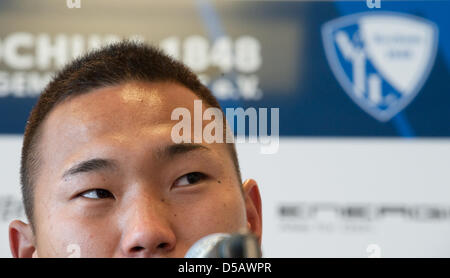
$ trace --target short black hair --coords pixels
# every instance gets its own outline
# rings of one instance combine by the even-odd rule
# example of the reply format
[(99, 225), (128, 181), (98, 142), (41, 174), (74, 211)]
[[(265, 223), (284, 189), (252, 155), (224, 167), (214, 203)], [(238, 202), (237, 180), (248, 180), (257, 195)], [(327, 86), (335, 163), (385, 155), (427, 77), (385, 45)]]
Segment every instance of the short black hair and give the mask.
[[(212, 107), (221, 109), (220, 105), (209, 89), (199, 81), (198, 77), (190, 69), (180, 62), (175, 60), (155, 47), (142, 43), (125, 40), (90, 52), (85, 55), (74, 60), (58, 72), (54, 76), (46, 87), (32, 110), (26, 125), (23, 141), (20, 172), (22, 197), (26, 215), (34, 231), (33, 211), (34, 205), (34, 185), (40, 163), (40, 158), (37, 146), (39, 142), (41, 124), (52, 109), (67, 98), (87, 93), (95, 89), (122, 84), (135, 81), (152, 82), (165, 81), (174, 82), (186, 87)], [(228, 144), (231, 156), (235, 166), (239, 182), (241, 182), (241, 175), (236, 151), (234, 143)]]

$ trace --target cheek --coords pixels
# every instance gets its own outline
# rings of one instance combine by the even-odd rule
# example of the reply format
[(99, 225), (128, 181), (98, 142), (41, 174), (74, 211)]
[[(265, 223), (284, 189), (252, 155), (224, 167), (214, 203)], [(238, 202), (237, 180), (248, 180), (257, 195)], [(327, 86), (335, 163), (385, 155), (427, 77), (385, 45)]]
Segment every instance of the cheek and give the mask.
[(246, 221), (245, 204), (239, 190), (224, 190), (225, 188), (218, 190), (212, 190), (204, 195), (197, 201), (184, 205), (182, 211), (182, 215), (176, 220), (181, 233), (191, 238), (199, 239), (199, 238), (208, 234), (221, 232), (230, 233), (236, 232), (240, 229), (246, 226)]
[(37, 232), (37, 240), (38, 252), (40, 256), (45, 257), (111, 257), (114, 253), (114, 244), (111, 242), (119, 242), (112, 227), (111, 223), (101, 223), (98, 221), (89, 221), (73, 217), (67, 217), (62, 209), (60, 212), (51, 214), (40, 222)]
[(112, 256), (116, 247), (112, 242), (118, 242), (120, 237), (111, 217), (94, 218), (88, 217), (73, 205), (60, 201), (65, 198), (62, 196), (56, 196), (56, 193), (50, 194), (51, 190), (42, 190), (39, 187), (35, 194), (35, 200), (42, 200), (35, 203), (35, 210), (36, 240), (38, 255), (42, 257), (62, 257), (77, 256), (78, 250), (81, 257), (108, 257)]

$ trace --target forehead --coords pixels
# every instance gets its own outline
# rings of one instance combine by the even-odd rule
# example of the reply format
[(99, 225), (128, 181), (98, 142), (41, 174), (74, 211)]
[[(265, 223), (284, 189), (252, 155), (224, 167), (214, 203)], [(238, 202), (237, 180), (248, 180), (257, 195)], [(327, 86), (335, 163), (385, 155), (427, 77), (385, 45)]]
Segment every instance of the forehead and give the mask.
[(175, 83), (162, 82), (154, 83), (139, 83), (135, 82), (111, 87), (102, 88), (77, 96), (68, 99), (58, 105), (50, 112), (48, 117), (44, 124), (45, 133), (50, 134), (54, 132), (60, 135), (67, 135), (71, 136), (75, 133), (80, 135), (80, 133), (93, 136), (116, 130), (125, 129), (129, 131), (134, 128), (140, 129), (144, 126), (154, 126), (160, 124), (171, 122), (171, 114), (174, 109), (178, 107), (185, 107), (192, 110), (194, 100), (199, 99), (193, 92), (186, 88)]
[(129, 83), (117, 86), (103, 88), (70, 98), (57, 105), (49, 114), (42, 126), (42, 133), (40, 144), (44, 163), (51, 167), (60, 167), (79, 156), (83, 155), (83, 151), (89, 152), (95, 145), (98, 149), (120, 143), (136, 144), (138, 140), (142, 141), (151, 139), (157, 144), (171, 143), (171, 127), (177, 123), (171, 119), (171, 112), (178, 107), (187, 107), (193, 116), (194, 99), (199, 99), (192, 91), (175, 83), (159, 82), (157, 83)]
[(86, 132), (92, 135), (99, 133), (121, 128), (131, 129), (134, 127), (145, 125), (146, 126), (155, 125), (170, 121), (172, 111), (177, 107), (193, 108), (193, 101), (198, 98), (193, 92), (186, 88), (175, 83), (157, 82), (159, 83), (139, 83), (135, 82), (111, 87), (102, 88), (77, 96), (68, 99), (54, 108), (50, 113), (45, 125), (45, 129), (49, 129), (68, 132), (73, 131), (82, 132)]

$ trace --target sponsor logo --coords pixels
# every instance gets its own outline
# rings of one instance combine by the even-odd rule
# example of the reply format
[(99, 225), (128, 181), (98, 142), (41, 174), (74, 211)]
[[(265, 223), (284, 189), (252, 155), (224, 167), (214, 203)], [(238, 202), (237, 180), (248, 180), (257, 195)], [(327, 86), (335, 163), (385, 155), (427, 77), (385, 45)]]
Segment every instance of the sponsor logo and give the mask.
[(377, 221), (389, 218), (393, 218), (402, 219), (410, 221), (450, 221), (450, 207), (437, 205), (415, 204), (408, 205), (404, 204), (373, 204), (369, 203), (353, 204), (343, 204), (331, 202), (315, 202), (312, 203), (283, 204), (278, 207), (278, 212), (281, 219), (302, 221), (329, 220), (335, 220), (352, 221), (356, 220), (363, 221)]

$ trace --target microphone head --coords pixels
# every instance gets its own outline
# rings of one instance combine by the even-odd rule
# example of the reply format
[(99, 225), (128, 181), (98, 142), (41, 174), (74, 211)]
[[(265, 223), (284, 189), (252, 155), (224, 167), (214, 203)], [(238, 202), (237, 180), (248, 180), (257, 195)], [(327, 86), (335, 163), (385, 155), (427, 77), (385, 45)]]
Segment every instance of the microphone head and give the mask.
[(196, 242), (188, 251), (185, 256), (185, 258), (261, 258), (262, 256), (261, 249), (255, 236), (247, 233), (228, 234), (220, 233), (212, 234), (205, 237)]
[(202, 238), (193, 245), (188, 251), (185, 256), (185, 258), (210, 258), (219, 257), (219, 254), (213, 254), (217, 252), (217, 247), (221, 241), (231, 237), (231, 235), (223, 233), (214, 233), (216, 234), (211, 234)]

